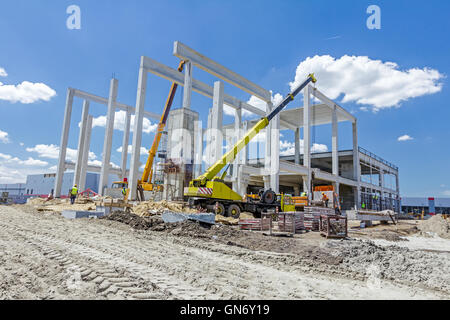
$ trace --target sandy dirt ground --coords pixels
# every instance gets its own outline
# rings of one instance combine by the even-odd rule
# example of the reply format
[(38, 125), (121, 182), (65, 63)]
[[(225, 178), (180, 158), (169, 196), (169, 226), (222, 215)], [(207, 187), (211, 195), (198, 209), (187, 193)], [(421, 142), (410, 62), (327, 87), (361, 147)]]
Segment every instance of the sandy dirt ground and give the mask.
[(137, 217), (119, 222), (123, 218), (66, 220), (55, 212), (38, 212), (30, 206), (0, 206), (0, 299), (450, 299), (450, 279), (447, 272), (450, 266), (450, 253), (443, 250), (427, 251), (398, 246), (401, 241), (377, 244), (364, 236), (352, 235), (350, 240), (325, 240), (314, 232), (293, 238), (271, 238), (258, 233), (242, 232), (228, 226), (218, 226), (208, 229), (193, 223), (187, 223), (165, 226), (155, 219)]

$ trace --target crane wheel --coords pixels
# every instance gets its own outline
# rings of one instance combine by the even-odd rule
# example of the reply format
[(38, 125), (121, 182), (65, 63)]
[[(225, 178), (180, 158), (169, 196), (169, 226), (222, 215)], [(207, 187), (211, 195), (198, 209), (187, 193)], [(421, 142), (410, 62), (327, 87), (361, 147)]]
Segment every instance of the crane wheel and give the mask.
[(218, 205), (216, 205), (215, 209), (215, 213), (219, 215), (225, 216), (226, 213), (224, 205), (222, 203), (218, 203)]
[(273, 204), (276, 200), (276, 194), (272, 190), (268, 190), (264, 192), (261, 198), (261, 202), (264, 203), (269, 204)]
[(235, 219), (238, 219), (240, 216), (241, 210), (239, 206), (235, 204), (233, 204), (228, 207), (228, 216), (230, 216)]

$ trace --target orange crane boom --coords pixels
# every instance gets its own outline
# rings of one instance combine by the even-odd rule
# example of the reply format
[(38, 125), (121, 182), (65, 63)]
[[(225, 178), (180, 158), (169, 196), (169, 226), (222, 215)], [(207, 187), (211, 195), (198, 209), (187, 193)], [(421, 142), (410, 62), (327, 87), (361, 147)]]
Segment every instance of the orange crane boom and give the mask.
[[(178, 85), (178, 84), (174, 82), (171, 87), (160, 122), (157, 129), (151, 149), (149, 151), (149, 155), (141, 178), (138, 182), (138, 189), (146, 191), (153, 191), (156, 189), (158, 191), (162, 191), (162, 186), (158, 185), (155, 189), (152, 182), (153, 174), (153, 163), (160, 143), (161, 137), (165, 127), (167, 120), (173, 101)], [(178, 67), (178, 71), (182, 72), (184, 67), (185, 61), (181, 61)]]

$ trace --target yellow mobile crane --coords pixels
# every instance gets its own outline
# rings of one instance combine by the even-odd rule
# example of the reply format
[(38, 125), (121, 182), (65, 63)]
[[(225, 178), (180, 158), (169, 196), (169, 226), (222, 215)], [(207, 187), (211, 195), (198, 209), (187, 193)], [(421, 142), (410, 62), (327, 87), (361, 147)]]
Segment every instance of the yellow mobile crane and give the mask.
[(295, 207), (292, 201), (292, 198), (284, 195), (277, 195), (271, 190), (267, 190), (262, 193), (258, 202), (251, 199), (245, 199), (225, 184), (224, 180), (226, 169), (220, 178), (218, 175), (224, 167), (234, 161), (237, 155), (262, 129), (266, 128), (271, 120), (289, 103), (294, 100), (295, 96), (311, 82), (315, 83), (317, 81), (313, 74), (309, 74), (306, 80), (290, 93), (286, 97), (269, 115), (259, 120), (254, 127), (247, 132), (244, 137), (235, 144), (234, 147), (225, 154), (203, 174), (190, 182), (188, 187), (184, 195), (188, 198), (189, 206), (199, 206), (205, 209), (212, 210), (219, 214), (232, 216), (237, 218), (242, 210), (258, 214), (267, 209), (280, 209), (283, 211), (294, 211)]
[[(153, 172), (153, 164), (159, 145), (167, 120), (173, 101), (176, 91), (178, 87), (178, 83), (173, 82), (171, 88), (157, 130), (151, 149), (149, 151), (149, 155), (141, 178), (137, 184), (140, 197), (143, 202), (145, 200), (144, 196), (143, 191), (163, 191), (163, 185), (156, 185), (152, 184)], [(184, 60), (180, 62), (178, 67), (178, 71), (182, 72), (185, 64)]]
[[(144, 191), (163, 191), (163, 185), (152, 184), (153, 172), (153, 165), (154, 159), (158, 150), (159, 145), (167, 120), (173, 101), (176, 92), (178, 87), (178, 84), (174, 82), (172, 85), (158, 126), (151, 149), (149, 150), (149, 154), (141, 179), (137, 183), (138, 195), (141, 201), (145, 201), (144, 195)], [(125, 177), (124, 180), (113, 183), (113, 188), (127, 188), (126, 195), (123, 196), (128, 199), (128, 182)], [(179, 65), (177, 70), (181, 73), (184, 69), (185, 61), (181, 61)]]

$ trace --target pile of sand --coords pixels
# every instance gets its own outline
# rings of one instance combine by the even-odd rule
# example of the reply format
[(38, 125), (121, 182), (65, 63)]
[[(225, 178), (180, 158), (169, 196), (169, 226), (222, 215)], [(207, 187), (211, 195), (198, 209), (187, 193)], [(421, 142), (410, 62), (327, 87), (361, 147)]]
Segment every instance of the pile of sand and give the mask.
[(441, 238), (450, 239), (450, 221), (443, 218), (442, 215), (436, 215), (427, 220), (421, 222), (418, 227), (420, 230), (422, 235), (426, 235), (435, 234)]
[(48, 200), (44, 198), (31, 198), (27, 200), (27, 205), (28, 205), (36, 209), (37, 211), (61, 212), (65, 210), (88, 211), (96, 210), (95, 204), (91, 201), (86, 201), (84, 204), (82, 200), (80, 204), (76, 202), (74, 205), (71, 205), (69, 199), (56, 199)]
[(151, 216), (161, 214), (165, 211), (169, 210), (173, 212), (188, 213), (198, 213), (198, 210), (192, 209), (185, 205), (181, 203), (170, 202), (163, 200), (164, 201), (157, 202), (149, 201), (143, 202), (132, 208), (132, 211), (137, 215), (143, 217)]

